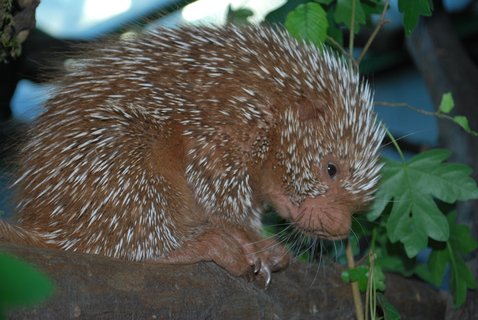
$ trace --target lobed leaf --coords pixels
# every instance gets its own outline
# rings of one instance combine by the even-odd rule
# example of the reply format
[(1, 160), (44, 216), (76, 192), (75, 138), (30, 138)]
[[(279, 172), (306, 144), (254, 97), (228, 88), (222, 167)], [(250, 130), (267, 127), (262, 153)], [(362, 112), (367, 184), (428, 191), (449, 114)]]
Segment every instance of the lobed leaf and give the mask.
[(437, 286), (439, 286), (444, 276), (447, 267), (451, 266), (451, 286), (454, 298), (454, 303), (455, 307), (461, 306), (466, 300), (467, 290), (476, 288), (477, 284), (471, 272), (465, 264), (464, 256), (478, 248), (478, 243), (471, 235), (468, 227), (456, 223), (456, 213), (451, 213), (447, 216), (447, 220), (450, 226), (450, 238), (442, 248), (435, 248), (432, 252), (429, 259), (428, 264), (430, 279), (425, 279)]
[(395, 307), (385, 298), (384, 294), (380, 293), (377, 294), (377, 299), (380, 305), (381, 306), (386, 320), (400, 320), (401, 318), (399, 313)]
[(452, 281), (452, 290), (454, 294), (454, 306), (459, 307), (463, 305), (466, 300), (467, 294), (467, 289), (476, 289), (477, 285), (476, 281), (473, 276), (473, 274), (468, 268), (464, 260), (459, 258), (456, 262), (456, 268), (453, 272)]
[(454, 306), (459, 307), (465, 303), (466, 299), (468, 289), (477, 289), (477, 284), (473, 274), (468, 268), (463, 257), (453, 250), (452, 245), (450, 245), (449, 250), (451, 251), (450, 258), (450, 263), (452, 267), (452, 275), (451, 280), (453, 296)]
[(413, 30), (417, 24), (420, 16), (431, 16), (431, 9), (429, 0), (398, 0), (398, 6), (399, 10), (403, 15), (403, 22), (406, 35), (410, 35)]
[(460, 200), (478, 199), (478, 189), (474, 180), (470, 177), (471, 169), (462, 164), (444, 162), (452, 155), (448, 150), (436, 149), (424, 152), (404, 162), (385, 160), (385, 164), (382, 170), (382, 178), (376, 200), (366, 218), (372, 220), (377, 219), (386, 207), (390, 205), (390, 214), (386, 223), (387, 234), (391, 242), (401, 242), (404, 246), (405, 252), (409, 258), (414, 257), (427, 246), (429, 238), (439, 241), (448, 241), (450, 233), (449, 224), (445, 216), (436, 205), (435, 198), (448, 203), (453, 203)]
[(428, 264), (430, 273), (429, 275), (430, 277), (426, 280), (431, 283), (437, 287), (440, 286), (446, 271), (446, 268), (449, 262), (449, 255), (446, 249), (440, 250), (433, 250), (429, 257)]

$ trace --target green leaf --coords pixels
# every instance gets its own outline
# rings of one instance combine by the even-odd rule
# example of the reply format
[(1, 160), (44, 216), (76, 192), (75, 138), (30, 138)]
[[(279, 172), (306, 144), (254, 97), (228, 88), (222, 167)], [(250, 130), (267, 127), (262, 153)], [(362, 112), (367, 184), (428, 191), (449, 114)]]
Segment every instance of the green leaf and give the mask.
[[(368, 278), (370, 275), (370, 266), (366, 265), (360, 265), (354, 268), (348, 269), (342, 272), (341, 277), (342, 281), (349, 283), (352, 282), (357, 282), (361, 292), (365, 292), (367, 288), (368, 284)], [(385, 291), (385, 274), (380, 266), (375, 265), (374, 267), (372, 280), (374, 283), (374, 287), (379, 291)]]
[(360, 265), (360, 266), (343, 271), (341, 275), (342, 281), (349, 283), (352, 282), (357, 282), (360, 290), (361, 292), (365, 292), (366, 288), (367, 288), (368, 278), (368, 267), (364, 265)]
[(461, 306), (465, 303), (468, 289), (476, 289), (477, 285), (476, 281), (473, 276), (473, 274), (468, 268), (464, 260), (462, 259), (457, 259), (456, 264), (456, 269), (453, 270), (452, 285), (452, 291), (454, 295), (454, 306), (457, 308)]
[(474, 180), (470, 177), (471, 169), (463, 164), (443, 162), (451, 156), (449, 150), (437, 149), (424, 152), (404, 162), (386, 160), (382, 172), (382, 176), (376, 202), (367, 216), (370, 219), (375, 219), (380, 215), (379, 211), (390, 207), (390, 213), (386, 222), (387, 235), (392, 243), (401, 242), (404, 246), (405, 252), (409, 258), (414, 257), (427, 246), (429, 238), (442, 242), (449, 240), (449, 225), (445, 216), (436, 205), (435, 199), (450, 203), (460, 200), (478, 199), (478, 189)]
[(380, 265), (383, 270), (391, 272), (396, 272), (401, 274), (405, 276), (409, 276), (413, 275), (414, 271), (415, 270), (408, 270), (408, 266), (405, 265), (405, 261), (403, 260), (407, 260), (406, 256), (400, 256), (386, 255), (376, 262), (377, 265)]
[(418, 224), (418, 228), (423, 228), (427, 235), (431, 238), (438, 241), (446, 241), (449, 237), (449, 227), (446, 219), (442, 212), (441, 212), (432, 198), (419, 195), (413, 198), (414, 205), (412, 209)]
[(447, 216), (447, 220), (450, 226), (450, 237), (445, 246), (438, 248), (434, 248), (430, 256), (428, 263), (428, 267), (431, 277), (426, 280), (439, 287), (445, 273), (447, 266), (451, 266), (451, 286), (453, 294), (455, 307), (461, 306), (466, 300), (467, 290), (476, 288), (477, 284), (471, 272), (466, 265), (464, 257), (478, 248), (478, 242), (471, 237), (470, 230), (467, 226), (456, 224), (456, 213), (451, 213)]
[(467, 117), (463, 116), (455, 116), (454, 118), (453, 116), (453, 121), (461, 127), (468, 133), (472, 134), (474, 136), (478, 136), (478, 132), (475, 131), (470, 128)]
[[(351, 30), (351, 23), (353, 4), (351, 3), (355, 0), (338, 0), (336, 8), (334, 17), (336, 22), (340, 24), (341, 23), (345, 24)], [(355, 1), (355, 6), (354, 29), (354, 33), (358, 33), (360, 26), (366, 24), (366, 17), (362, 5), (359, 1)]]
[(230, 23), (238, 25), (242, 25), (247, 24), (249, 23), (248, 18), (254, 15), (254, 13), (251, 9), (245, 8), (240, 8), (236, 10), (233, 9), (231, 5), (228, 6), (227, 17), (227, 22)]
[(384, 313), (384, 319), (389, 320), (400, 320), (401, 318), (399, 313), (395, 307), (385, 298), (384, 294), (380, 293), (377, 294), (377, 299)]
[[(454, 102), (452, 94), (450, 92), (443, 94), (441, 102), (438, 111), (444, 114), (448, 114), (453, 110), (454, 106)], [(467, 117), (458, 115), (453, 117), (453, 121), (457, 124), (468, 133), (474, 135), (474, 136), (478, 136), (478, 132), (475, 131), (470, 128), (469, 123)]]
[(453, 246), (454, 250), (463, 255), (465, 255), (473, 251), (478, 248), (478, 242), (471, 236), (469, 227), (465, 225), (451, 224), (451, 242)]
[(471, 168), (463, 164), (453, 163), (440, 163), (449, 158), (451, 154), (448, 150), (440, 149), (435, 149), (423, 153), (413, 158), (409, 162), (410, 172), (415, 176), (416, 180), (415, 185), (417, 189), (426, 189), (433, 196), (447, 203), (453, 203), (457, 201), (463, 201), (478, 198), (478, 189), (474, 180), (469, 176), (472, 172)]
[(381, 182), (380, 187), (377, 192), (375, 196), (375, 200), (366, 216), (369, 221), (373, 221), (377, 219), (382, 213), (387, 205), (391, 200), (393, 195), (399, 192), (402, 188), (398, 187), (395, 191), (391, 190), (395, 187), (397, 187), (396, 183), (400, 180), (400, 176), (396, 175), (396, 172), (400, 170), (401, 164), (384, 158), (381, 160), (384, 164), (380, 173), (381, 175)]
[(51, 295), (53, 291), (53, 284), (48, 278), (33, 267), (27, 263), (20, 260), (6, 253), (0, 253), (0, 310), (4, 310), (14, 306), (25, 305), (30, 305), (41, 302)]
[(454, 306), (457, 307), (461, 306), (466, 301), (467, 291), (469, 289), (477, 289), (477, 284), (472, 273), (468, 268), (463, 257), (478, 248), (478, 242), (471, 237), (470, 230), (469, 228), (463, 225), (456, 224), (456, 213), (452, 213), (448, 215), (448, 220), (450, 224), (451, 236), (446, 249), (448, 253), (452, 272), (452, 291), (454, 295)]
[(449, 92), (442, 95), (442, 99), (439, 107), (439, 111), (447, 114), (451, 112), (451, 111), (454, 107), (454, 101), (451, 92)]
[(423, 280), (429, 283), (434, 284), (434, 280), (435, 281), (430, 270), (427, 265), (421, 264), (417, 264), (414, 268), (413, 273)]
[(287, 30), (296, 38), (312, 42), (316, 45), (321, 45), (326, 41), (328, 26), (327, 15), (323, 8), (317, 3), (310, 2), (299, 6), (288, 14), (285, 23)]
[(336, 0), (314, 0), (317, 2), (324, 5), (328, 5), (332, 3), (332, 2)]
[(446, 271), (446, 268), (449, 262), (449, 255), (446, 249), (440, 250), (433, 250), (429, 257), (428, 264), (430, 272), (430, 279), (425, 279), (437, 287), (440, 286)]
[[(377, 265), (374, 265), (373, 273), (373, 277), (372, 281), (374, 282), (374, 286), (376, 290), (384, 292), (386, 287), (385, 282), (385, 275), (381, 267)], [(369, 274), (368, 272), (367, 277)]]
[(371, 22), (371, 17), (374, 15), (381, 14), (383, 11), (384, 7), (384, 3), (380, 0), (375, 1), (371, 0), (371, 1), (362, 2), (362, 7), (364, 11), (367, 20), (367, 24)]
[(268, 13), (265, 18), (265, 21), (269, 23), (275, 23), (284, 24), (287, 16), (290, 12), (298, 6), (298, 5), (310, 2), (310, 0), (287, 0), (283, 5), (276, 9)]
[(344, 39), (343, 34), (343, 30), (336, 25), (334, 16), (335, 12), (334, 8), (327, 11), (327, 18), (329, 27), (327, 32), (330, 37), (335, 40), (335, 42), (341, 45), (343, 45)]
[(406, 35), (410, 35), (413, 30), (417, 24), (420, 16), (431, 16), (431, 8), (429, 0), (398, 0), (398, 6), (399, 10), (403, 15), (403, 22)]
[(389, 196), (388, 190), (382, 187), (376, 192), (375, 199), (372, 204), (369, 211), (368, 211), (365, 216), (369, 221), (373, 221), (379, 218), (384, 210), (391, 199)]

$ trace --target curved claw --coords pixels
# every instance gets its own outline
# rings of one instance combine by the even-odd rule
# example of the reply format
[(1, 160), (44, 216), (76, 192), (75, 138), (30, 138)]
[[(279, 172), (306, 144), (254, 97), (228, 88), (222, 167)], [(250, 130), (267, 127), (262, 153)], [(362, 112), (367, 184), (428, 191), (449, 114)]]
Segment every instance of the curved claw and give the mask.
[(254, 274), (258, 274), (262, 268), (263, 265), (261, 259), (258, 257), (256, 257), (254, 263)]
[(157, 261), (173, 263), (191, 263), (201, 261), (213, 261), (236, 276), (243, 276), (250, 280), (252, 280), (258, 276), (264, 280), (265, 289), (270, 285), (272, 273), (280, 270), (286, 267), (288, 263), (289, 257), (287, 250), (273, 239), (263, 239), (260, 235), (253, 231), (232, 226), (226, 228), (211, 227), (204, 229), (197, 237), (192, 239), (186, 243), (180, 248), (171, 252), (168, 256)]
[(267, 288), (269, 285), (271, 281), (271, 271), (269, 267), (269, 266), (263, 264), (261, 268), (260, 272), (259, 272), (264, 279), (265, 284), (265, 288)]

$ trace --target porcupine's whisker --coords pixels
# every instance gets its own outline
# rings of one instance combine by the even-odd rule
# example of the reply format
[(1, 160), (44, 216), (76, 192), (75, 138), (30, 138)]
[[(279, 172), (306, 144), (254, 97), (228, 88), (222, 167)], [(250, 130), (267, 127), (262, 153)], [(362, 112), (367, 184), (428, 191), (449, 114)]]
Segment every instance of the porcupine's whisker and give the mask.
[(294, 233), (296, 233), (299, 231), (294, 227), (293, 223), (289, 222), (286, 228), (282, 229), (280, 232), (275, 235), (274, 239), (278, 240), (276, 245), (280, 245), (279, 244), (283, 245), (287, 245), (290, 241), (290, 239), (294, 237)]
[[(401, 136), (397, 138), (395, 138), (395, 141), (400, 142), (398, 141), (403, 140), (411, 136), (412, 136), (423, 133), (431, 131), (432, 130), (417, 130), (417, 131), (406, 134)], [(394, 142), (390, 141), (389, 142), (382, 144), (381, 143), (380, 149), (383, 149), (394, 144), (392, 143)]]
[[(350, 232), (351, 235), (358, 243), (359, 237), (353, 229), (351, 227)], [(359, 221), (356, 223), (358, 223), (362, 230), (363, 231), (364, 229)], [(349, 237), (350, 239), (350, 234)]]
[[(286, 230), (292, 226), (290, 224), (288, 227), (280, 231), (279, 233), (275, 234), (262, 238), (259, 240), (248, 243), (248, 245), (260, 245), (260, 244), (272, 239), (273, 240), (278, 240), (278, 234), (280, 237), (280, 234), (284, 234), (288, 231)], [(265, 252), (278, 246), (282, 244), (281, 241), (275, 241), (275, 242), (268, 246), (264, 247), (259, 250), (254, 251), (249, 254), (255, 254)]]
[[(301, 255), (310, 252), (310, 251), (312, 248), (313, 243), (311, 243), (315, 237), (311, 237), (307, 235), (306, 235), (298, 230), (297, 231), (297, 236), (300, 238), (299, 249), (302, 248), (298, 255)], [(309, 254), (309, 258), (310, 260), (310, 256)]]
[[(317, 259), (313, 260), (318, 262), (317, 263), (316, 271), (312, 280), (309, 287), (312, 287), (315, 282), (317, 279), (319, 272), (321, 268), (321, 263), (323, 263), (321, 260), (321, 258)], [(317, 238), (314, 241), (314, 247), (320, 246), (319, 247), (319, 256), (321, 257), (322, 255), (322, 240), (321, 240)], [(314, 250), (315, 253), (318, 250)], [(325, 270), (324, 268), (321, 269)], [(318, 242), (320, 243), (317, 243)]]
[(295, 255), (300, 255), (300, 253), (304, 239), (304, 234), (298, 228), (294, 226), (294, 227), (285, 240), (285, 244), (287, 244)]
[(307, 275), (310, 271), (314, 261), (315, 261), (315, 257), (317, 242), (317, 237), (313, 237), (302, 234), (303, 239), (303, 243), (302, 246), (304, 247), (303, 252), (303, 253), (307, 253), (308, 257), (307, 272)]
[(268, 225), (270, 227), (279, 227), (286, 226), (286, 227), (281, 229), (278, 233), (271, 234), (256, 241), (251, 242), (250, 244), (260, 244), (271, 239), (275, 239), (281, 237), (281, 235), (286, 233), (293, 227), (290, 222), (284, 222), (284, 223)]

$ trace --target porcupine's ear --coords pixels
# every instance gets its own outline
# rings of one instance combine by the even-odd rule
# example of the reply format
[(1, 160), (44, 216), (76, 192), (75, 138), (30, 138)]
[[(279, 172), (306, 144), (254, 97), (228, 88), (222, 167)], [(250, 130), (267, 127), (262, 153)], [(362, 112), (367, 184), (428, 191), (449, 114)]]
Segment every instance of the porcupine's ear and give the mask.
[(303, 94), (298, 104), (299, 114), (299, 118), (301, 121), (310, 120), (316, 120), (320, 118), (320, 117), (324, 117), (326, 111), (328, 107), (328, 101), (322, 97), (316, 97), (310, 98)]

